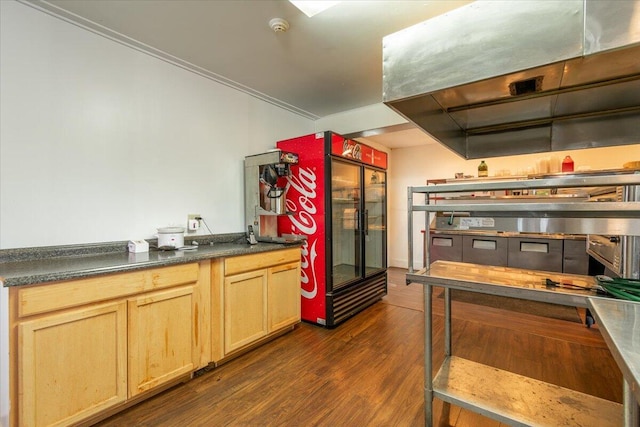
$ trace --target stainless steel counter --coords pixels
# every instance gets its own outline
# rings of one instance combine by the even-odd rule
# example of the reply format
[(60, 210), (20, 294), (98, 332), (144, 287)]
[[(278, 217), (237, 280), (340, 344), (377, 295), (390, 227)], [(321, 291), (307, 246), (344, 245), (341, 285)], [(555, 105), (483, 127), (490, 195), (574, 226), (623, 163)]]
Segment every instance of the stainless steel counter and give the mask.
[[(640, 405), (640, 303), (599, 298), (589, 298), (588, 302), (591, 312), (594, 316), (605, 341), (622, 372), (625, 382), (625, 408), (635, 409), (635, 413), (627, 413), (626, 417), (636, 417), (624, 425), (638, 425), (638, 405)], [(635, 395), (635, 406), (632, 400)]]
[[(450, 288), (462, 289), (475, 292), (500, 294), (517, 298), (551, 302), (557, 304), (589, 307), (588, 300), (595, 299), (595, 295), (577, 291), (552, 293), (527, 279), (532, 269), (515, 269), (503, 267), (503, 271), (485, 271), (489, 267), (437, 261), (427, 270), (416, 272), (413, 267), (414, 214), (424, 213), (426, 242), (430, 242), (430, 230), (428, 222), (430, 214), (449, 215), (454, 221), (456, 213), (465, 213), (469, 216), (465, 228), (485, 229), (524, 233), (598, 234), (628, 236), (640, 236), (640, 201), (616, 202), (612, 201), (563, 203), (540, 201), (532, 203), (500, 203), (485, 201), (478, 203), (430, 203), (443, 194), (454, 193), (482, 192), (563, 188), (624, 187), (624, 191), (635, 191), (640, 185), (640, 174), (633, 170), (620, 175), (604, 171), (602, 175), (596, 174), (527, 180), (518, 180), (409, 187), (407, 201), (408, 213), (409, 271), (406, 281), (421, 283), (425, 286), (425, 419), (427, 426), (432, 424), (433, 396), (457, 404), (510, 424), (525, 425), (540, 424), (541, 420), (535, 417), (541, 413), (558, 418), (548, 425), (593, 425), (602, 426), (605, 422), (615, 426), (622, 425), (622, 406), (611, 401), (607, 404), (594, 396), (576, 395), (570, 390), (561, 390), (566, 398), (551, 401), (563, 401), (570, 409), (575, 403), (581, 408), (570, 413), (546, 407), (533, 414), (523, 413), (522, 408), (535, 408), (539, 402), (532, 401), (522, 404), (526, 396), (534, 398), (547, 392), (546, 384), (536, 383), (539, 394), (529, 387), (527, 396), (523, 395), (513, 406), (507, 395), (503, 401), (493, 392), (496, 384), (518, 382), (529, 380), (506, 372), (500, 372), (499, 379), (482, 382), (488, 389), (484, 399), (478, 399), (477, 384), (470, 387), (458, 387), (466, 374), (458, 375), (462, 370), (476, 372), (483, 367), (461, 363), (451, 352), (451, 307)], [(445, 363), (436, 377), (432, 378), (432, 316), (431, 303), (433, 286), (444, 286), (445, 330)], [(625, 387), (624, 426), (640, 426), (637, 418), (638, 406), (636, 399), (630, 396), (637, 392), (637, 376), (633, 375), (634, 383)], [(571, 417), (573, 413), (587, 416), (582, 424)], [(638, 349), (633, 345), (636, 356), (629, 356), (636, 361)], [(620, 304), (624, 302), (609, 300), (613, 304)], [(594, 280), (586, 275), (583, 280)]]
[[(450, 290), (455, 289), (565, 305), (587, 307), (587, 300), (594, 296), (596, 292), (582, 289), (595, 286), (594, 277), (502, 267), (443, 261), (436, 261), (427, 269), (406, 274), (407, 281), (424, 285), (425, 349), (425, 424), (431, 427), (433, 420), (433, 397), (473, 411), (508, 425), (566, 426), (573, 425), (601, 427), (606, 426), (617, 427), (623, 424), (623, 405), (600, 398), (471, 361), (452, 354), (451, 300)], [(444, 287), (444, 361), (434, 378), (431, 374), (433, 370), (433, 286)], [(546, 286), (546, 278), (562, 283), (577, 285), (578, 289), (550, 288)]]

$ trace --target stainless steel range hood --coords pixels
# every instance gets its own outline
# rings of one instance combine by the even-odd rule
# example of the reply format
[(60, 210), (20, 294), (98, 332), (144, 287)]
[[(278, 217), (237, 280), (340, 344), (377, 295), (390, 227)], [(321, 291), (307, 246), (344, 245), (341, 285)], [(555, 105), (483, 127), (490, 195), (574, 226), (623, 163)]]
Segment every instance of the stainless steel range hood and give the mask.
[(534, 1), (479, 1), (385, 37), (383, 41), (383, 102), (466, 159), (631, 144), (640, 144), (640, 0), (540, 0)]

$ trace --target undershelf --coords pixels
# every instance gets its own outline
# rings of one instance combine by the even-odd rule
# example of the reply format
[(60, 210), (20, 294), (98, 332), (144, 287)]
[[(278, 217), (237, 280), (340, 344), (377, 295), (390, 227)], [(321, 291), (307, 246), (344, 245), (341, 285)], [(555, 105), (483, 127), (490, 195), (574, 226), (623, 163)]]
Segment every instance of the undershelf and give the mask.
[(623, 425), (623, 408), (621, 404), (555, 385), (457, 357), (451, 356), (446, 358), (433, 382), (434, 396), (442, 400), (514, 426), (547, 426), (551, 427), (570, 426), (617, 427)]

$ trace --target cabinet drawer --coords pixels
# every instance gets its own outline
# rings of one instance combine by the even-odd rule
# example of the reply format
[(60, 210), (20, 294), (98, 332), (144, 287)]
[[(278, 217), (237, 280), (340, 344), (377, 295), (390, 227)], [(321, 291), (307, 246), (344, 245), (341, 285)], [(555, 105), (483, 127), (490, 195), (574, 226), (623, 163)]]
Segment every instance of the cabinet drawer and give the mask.
[(462, 252), (463, 262), (487, 265), (502, 266), (507, 266), (507, 257), (508, 243), (506, 238), (500, 237), (478, 236), (463, 236), (463, 248)]
[(225, 258), (224, 264), (225, 268), (225, 276), (233, 275), (243, 272), (266, 268), (272, 266), (280, 264), (299, 261), (301, 257), (300, 248), (296, 246), (295, 248), (265, 252), (248, 255), (244, 255)]
[(509, 241), (508, 266), (510, 267), (557, 272), (562, 272), (562, 265), (563, 241), (555, 239), (517, 238), (511, 238)]
[(106, 275), (64, 282), (37, 285), (18, 289), (18, 316), (23, 317), (46, 312), (127, 296), (152, 290), (198, 282), (199, 263), (192, 263), (166, 267)]
[(564, 273), (586, 275), (588, 275), (589, 265), (589, 257), (586, 251), (586, 240), (564, 240), (563, 272)]
[(458, 262), (462, 262), (462, 236), (460, 235), (435, 234), (430, 237), (431, 242), (430, 247), (430, 262), (442, 260)]

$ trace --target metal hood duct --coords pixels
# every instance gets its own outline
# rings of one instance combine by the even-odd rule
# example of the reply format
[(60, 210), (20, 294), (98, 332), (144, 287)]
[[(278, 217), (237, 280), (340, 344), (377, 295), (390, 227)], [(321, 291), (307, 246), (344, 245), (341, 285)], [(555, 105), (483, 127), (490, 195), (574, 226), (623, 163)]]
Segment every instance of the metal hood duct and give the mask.
[(385, 37), (383, 41), (383, 102), (464, 158), (470, 159), (530, 153), (632, 144), (640, 144), (640, 0), (540, 0), (534, 1), (479, 1)]

